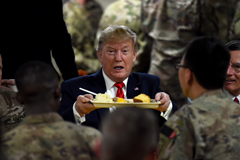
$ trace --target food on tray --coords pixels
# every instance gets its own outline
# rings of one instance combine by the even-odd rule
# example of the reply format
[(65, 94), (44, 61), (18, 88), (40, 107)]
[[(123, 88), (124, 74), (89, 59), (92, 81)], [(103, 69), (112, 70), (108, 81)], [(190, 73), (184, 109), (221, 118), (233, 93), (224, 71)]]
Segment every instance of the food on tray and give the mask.
[(116, 97), (112, 98), (113, 100), (113, 102), (120, 103), (128, 103), (130, 102), (122, 98)]
[(114, 97), (113, 99), (112, 97), (113, 102), (118, 102), (116, 101), (120, 98), (118, 97)]
[(110, 96), (106, 91), (105, 94), (100, 94), (102, 93), (97, 94), (94, 101), (103, 102), (113, 102), (112, 98)]
[[(111, 99), (110, 95), (106, 92), (103, 94), (100, 93), (96, 95), (94, 101), (96, 102), (111, 103), (115, 102), (118, 103), (131, 103), (131, 101), (123, 99), (123, 98), (116, 97), (112, 98)], [(133, 100), (133, 102), (143, 102), (150, 103), (151, 101), (150, 97), (147, 95), (142, 93), (140, 94), (139, 95), (134, 97)]]
[(122, 98), (118, 98), (116, 102), (121, 103), (127, 103), (127, 101)]
[(134, 97), (133, 100), (135, 102), (147, 102), (147, 103), (151, 102), (151, 100), (149, 96), (145, 94), (142, 93), (140, 94), (139, 95)]

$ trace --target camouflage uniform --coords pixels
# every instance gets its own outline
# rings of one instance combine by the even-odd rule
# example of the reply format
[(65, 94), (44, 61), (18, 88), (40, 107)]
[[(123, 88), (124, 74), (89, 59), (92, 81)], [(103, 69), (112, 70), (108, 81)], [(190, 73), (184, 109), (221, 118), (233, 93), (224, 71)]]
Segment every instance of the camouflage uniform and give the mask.
[(137, 34), (138, 38), (137, 41), (139, 48), (137, 54), (137, 58), (134, 64), (133, 65), (132, 71), (135, 72), (147, 72), (149, 68), (151, 47), (149, 47), (150, 43), (147, 43), (147, 39), (148, 40), (144, 34), (141, 30), (141, 0), (119, 0), (110, 4), (105, 10), (101, 18), (97, 34), (96, 42), (95, 44), (97, 45), (98, 40), (100, 36), (100, 32), (106, 28), (111, 25), (124, 25), (128, 27)]
[(64, 4), (63, 8), (64, 18), (67, 25), (68, 32), (70, 33), (72, 39), (72, 43), (75, 55), (75, 61), (78, 69), (86, 70), (88, 74), (90, 74), (96, 72), (100, 67), (100, 63), (98, 59), (97, 54), (94, 48), (94, 43), (98, 26), (99, 21), (103, 12), (101, 7), (98, 3), (93, 0), (87, 0), (85, 6), (80, 5), (76, 0), (70, 0)]
[(237, 5), (236, 10), (233, 21), (231, 26), (230, 39), (233, 40), (235, 39), (240, 40), (240, 0)]
[(63, 121), (59, 114), (52, 112), (51, 113), (32, 115), (27, 116), (19, 126), (7, 133), (3, 137), (3, 151), (9, 159), (27, 160), (36, 159), (51, 159), (66, 160), (80, 159), (89, 160), (96, 159), (93, 152), (93, 143), (97, 138), (101, 138), (101, 133), (93, 128), (88, 127), (78, 126), (72, 123)]
[(25, 106), (19, 103), (16, 99), (16, 92), (13, 91), (5, 87), (1, 86), (0, 87), (0, 111), (1, 125), (1, 129), (2, 133), (4, 133), (10, 130), (18, 125), (26, 115), (26, 111)]
[(158, 154), (158, 159), (164, 160), (169, 159), (173, 159), (186, 160), (190, 159), (227, 160), (235, 160), (239, 159), (240, 155), (240, 106), (224, 95), (221, 89), (206, 92), (196, 99), (190, 104), (184, 106), (177, 112), (170, 117), (161, 130), (159, 147)]
[(175, 69), (174, 64), (179, 63), (183, 55), (185, 49), (189, 41), (196, 37), (205, 35), (208, 36), (218, 36), (225, 44), (228, 40), (230, 27), (235, 11), (235, 8), (238, 0), (227, 1), (223, 0), (217, 0), (213, 1), (205, 0), (184, 0), (180, 1), (176, 0), (143, 0), (142, 9), (144, 18), (143, 16), (142, 29), (154, 39), (152, 51), (150, 68), (148, 73), (157, 75), (161, 78), (161, 82), (160, 86), (161, 90), (167, 92), (175, 103), (180, 107), (186, 102), (186, 98), (183, 94), (179, 82), (177, 72)]

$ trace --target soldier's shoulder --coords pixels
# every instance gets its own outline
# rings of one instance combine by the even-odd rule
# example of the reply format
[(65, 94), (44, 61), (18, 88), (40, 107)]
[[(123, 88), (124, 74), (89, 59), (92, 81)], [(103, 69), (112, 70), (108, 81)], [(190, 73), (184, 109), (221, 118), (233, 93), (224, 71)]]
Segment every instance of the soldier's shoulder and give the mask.
[(166, 122), (165, 125), (171, 128), (177, 132), (178, 133), (180, 133), (180, 130), (178, 130), (188, 123), (195, 123), (192, 120), (196, 118), (196, 112), (194, 106), (193, 108), (191, 103), (188, 103), (184, 105), (172, 115), (169, 118)]
[(13, 91), (8, 89), (1, 89), (0, 98), (0, 118), (2, 133), (4, 133), (16, 127), (23, 119), (26, 115), (26, 109), (24, 105), (19, 103), (16, 99), (16, 92)]
[(10, 89), (6, 87), (0, 86), (0, 94), (2, 95), (15, 96), (16, 94), (16, 92), (11, 89)]
[(20, 115), (25, 112), (25, 106), (17, 101), (16, 96), (16, 92), (15, 92), (11, 90), (5, 90), (5, 91), (0, 93), (0, 118), (1, 118), (7, 115), (10, 116)]
[(65, 122), (67, 125), (68, 129), (72, 131), (73, 134), (74, 132), (76, 136), (76, 134), (80, 137), (82, 137), (84, 142), (93, 150), (94, 148), (95, 143), (100, 140), (101, 140), (102, 136), (102, 133), (96, 129), (91, 127), (85, 126), (81, 126), (83, 125), (78, 126), (75, 124), (69, 122)]
[[(2, 141), (4, 145), (11, 145), (15, 143), (19, 143), (20, 142), (16, 139), (20, 139), (18, 137), (19, 135), (23, 136), (22, 132), (22, 128), (19, 124), (18, 126), (16, 126), (10, 130), (3, 133), (2, 137)], [(27, 139), (27, 136), (26, 137)]]
[(101, 138), (102, 136), (101, 132), (98, 130), (94, 128), (86, 126), (80, 126), (79, 129), (81, 134), (85, 137), (90, 137), (88, 136), (95, 138)]
[(64, 123), (64, 127), (65, 126), (70, 130), (75, 131), (85, 137), (88, 136), (95, 138), (103, 136), (102, 135), (100, 131), (94, 128), (86, 126), (81, 125), (79, 126), (73, 123), (65, 121), (64, 121), (60, 123)]

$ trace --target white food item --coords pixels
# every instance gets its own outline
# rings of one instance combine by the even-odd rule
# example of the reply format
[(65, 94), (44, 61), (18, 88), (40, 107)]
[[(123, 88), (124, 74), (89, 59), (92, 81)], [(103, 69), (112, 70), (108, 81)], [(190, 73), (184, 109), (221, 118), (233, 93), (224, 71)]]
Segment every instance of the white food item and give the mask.
[(100, 94), (102, 93), (97, 94), (94, 101), (101, 102), (113, 102), (112, 98), (110, 96), (106, 91), (105, 94)]

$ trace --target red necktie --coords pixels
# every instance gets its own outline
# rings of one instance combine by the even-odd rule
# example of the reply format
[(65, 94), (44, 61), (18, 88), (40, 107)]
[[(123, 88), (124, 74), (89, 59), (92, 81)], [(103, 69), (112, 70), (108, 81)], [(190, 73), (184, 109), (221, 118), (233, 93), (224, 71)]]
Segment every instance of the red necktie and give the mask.
[(124, 96), (123, 89), (122, 89), (124, 85), (124, 83), (122, 82), (117, 82), (113, 85), (118, 88), (117, 92), (116, 97), (123, 98), (124, 98)]
[(235, 97), (234, 101), (239, 104), (239, 102), (238, 98)]

